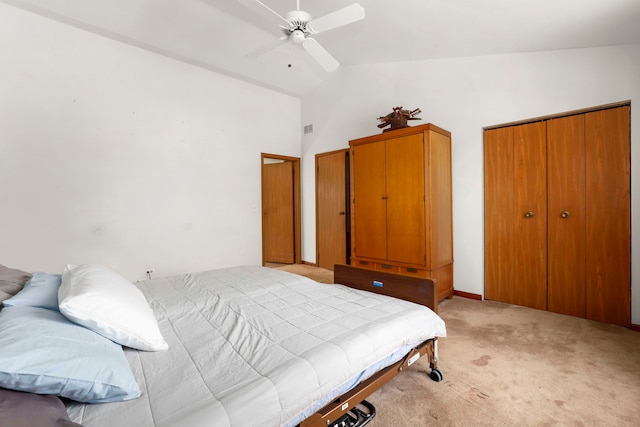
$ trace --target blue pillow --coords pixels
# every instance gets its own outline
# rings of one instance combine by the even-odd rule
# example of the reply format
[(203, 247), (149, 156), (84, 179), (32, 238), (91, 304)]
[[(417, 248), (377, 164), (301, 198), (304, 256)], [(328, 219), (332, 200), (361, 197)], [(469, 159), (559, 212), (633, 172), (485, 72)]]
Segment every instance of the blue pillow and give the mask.
[(86, 403), (102, 403), (128, 400), (138, 398), (141, 393), (121, 346), (88, 329), (70, 322), (60, 312), (41, 308), (24, 306), (13, 306), (0, 310), (0, 387), (15, 390), (40, 394), (51, 394)]
[(5, 307), (14, 306), (26, 306), (39, 307), (54, 310), (59, 310), (58, 299), (58, 291), (61, 285), (61, 275), (57, 274), (51, 274), (40, 272), (34, 272), (31, 278), (25, 284), (23, 289), (11, 298), (7, 299), (2, 302)]

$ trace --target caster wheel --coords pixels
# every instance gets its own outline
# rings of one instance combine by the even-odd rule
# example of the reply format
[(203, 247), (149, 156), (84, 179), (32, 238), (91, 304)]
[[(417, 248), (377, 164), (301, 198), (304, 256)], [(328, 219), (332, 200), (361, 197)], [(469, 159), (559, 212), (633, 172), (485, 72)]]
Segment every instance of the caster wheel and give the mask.
[(433, 381), (438, 382), (442, 381), (443, 379), (443, 375), (441, 371), (437, 369), (433, 369), (432, 371), (431, 369), (430, 377)]

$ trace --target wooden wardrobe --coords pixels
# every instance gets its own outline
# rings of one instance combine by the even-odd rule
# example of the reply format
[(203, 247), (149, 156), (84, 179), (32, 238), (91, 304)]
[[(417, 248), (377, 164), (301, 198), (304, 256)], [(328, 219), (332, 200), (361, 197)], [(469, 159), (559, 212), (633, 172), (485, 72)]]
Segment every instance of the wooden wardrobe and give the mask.
[(421, 277), (437, 279), (439, 300), (453, 295), (452, 197), (451, 192), (451, 136), (449, 132), (431, 124), (426, 124), (396, 130), (350, 141), (351, 177), (351, 264), (359, 267)]
[(485, 298), (622, 325), (630, 327), (630, 262), (630, 106), (622, 105), (502, 127), (484, 130), (485, 203)]

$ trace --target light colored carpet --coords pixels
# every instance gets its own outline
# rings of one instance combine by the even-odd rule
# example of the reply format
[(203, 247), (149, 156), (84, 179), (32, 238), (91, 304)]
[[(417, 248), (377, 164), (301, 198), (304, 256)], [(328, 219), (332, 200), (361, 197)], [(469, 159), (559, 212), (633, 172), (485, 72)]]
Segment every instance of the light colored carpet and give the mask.
[(426, 375), (427, 364), (422, 360), (376, 392), (368, 399), (376, 406), (378, 413), (371, 426), (635, 426), (640, 425), (640, 333), (620, 327), (568, 316), (490, 301), (478, 301), (455, 297), (440, 304), (439, 311), (447, 326), (448, 337), (439, 340), (439, 369), (443, 371), (444, 379), (441, 383), (432, 382)]
[[(403, 426), (640, 426), (640, 333), (621, 327), (588, 320), (491, 301), (478, 301), (455, 297), (440, 304), (439, 311), (447, 326), (448, 336), (439, 340), (439, 369), (444, 373), (444, 380), (436, 384), (427, 377), (427, 360), (420, 360), (367, 399), (376, 406), (377, 415), (369, 425), (378, 427)], [(287, 267), (299, 274), (305, 273), (332, 279), (332, 272), (315, 270), (312, 266)]]

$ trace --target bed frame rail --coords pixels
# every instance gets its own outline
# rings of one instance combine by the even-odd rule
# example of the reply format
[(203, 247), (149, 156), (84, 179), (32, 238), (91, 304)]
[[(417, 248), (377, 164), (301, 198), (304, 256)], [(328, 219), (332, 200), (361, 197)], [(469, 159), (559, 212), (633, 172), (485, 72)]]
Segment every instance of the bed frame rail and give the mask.
[(437, 337), (426, 341), (416, 347), (401, 360), (390, 366), (378, 372), (348, 392), (336, 399), (314, 414), (302, 422), (298, 427), (327, 427), (333, 423), (405, 369), (410, 366), (422, 357), (427, 355), (429, 359), (430, 367), (432, 371), (437, 371)]
[(427, 306), (437, 314), (438, 298), (437, 280), (429, 278), (421, 278), (374, 270), (365, 269), (343, 264), (335, 264), (334, 269), (334, 282), (340, 284), (357, 289), (368, 291), (398, 298)]

